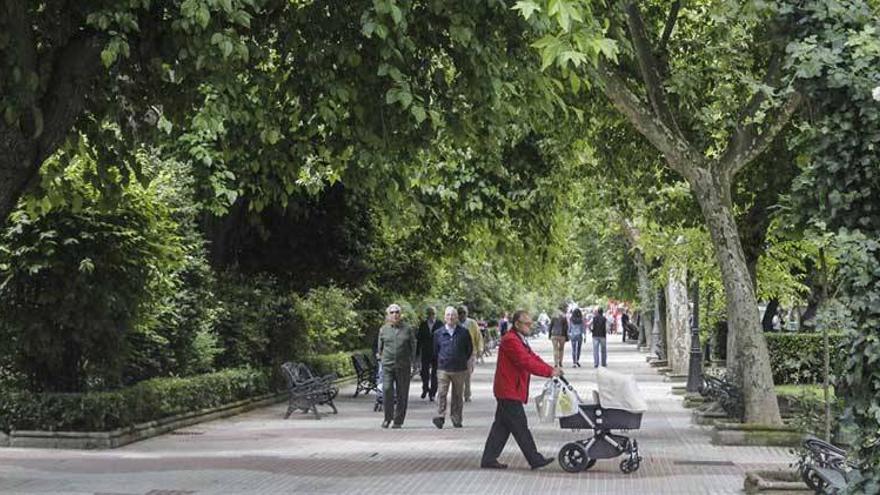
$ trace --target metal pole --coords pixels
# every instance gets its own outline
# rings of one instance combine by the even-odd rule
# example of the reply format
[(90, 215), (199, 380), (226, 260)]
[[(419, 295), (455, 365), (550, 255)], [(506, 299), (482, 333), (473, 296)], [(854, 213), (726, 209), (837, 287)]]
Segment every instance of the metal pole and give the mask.
[(702, 370), (702, 351), (700, 343), (699, 328), (699, 281), (695, 277), (693, 285), (693, 308), (691, 324), (691, 346), (689, 360), (689, 370), (686, 390), (690, 393), (698, 393), (701, 384)]

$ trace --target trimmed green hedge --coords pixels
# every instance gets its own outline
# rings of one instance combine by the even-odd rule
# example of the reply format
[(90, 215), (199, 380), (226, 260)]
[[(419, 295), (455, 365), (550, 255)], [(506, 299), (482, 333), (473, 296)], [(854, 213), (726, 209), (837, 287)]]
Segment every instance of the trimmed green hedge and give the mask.
[(75, 431), (105, 431), (206, 408), (211, 408), (266, 394), (271, 391), (266, 373), (248, 368), (227, 370), (185, 378), (158, 378), (144, 381), (132, 386), (112, 391), (75, 394), (37, 393), (22, 391), (0, 390), (0, 430), (7, 432), (13, 429), (24, 430)]
[[(769, 352), (774, 381), (776, 385), (793, 384), (805, 384), (822, 382), (823, 358), (823, 338), (821, 333), (765, 333)], [(842, 343), (843, 335), (836, 333), (830, 335), (831, 355), (831, 371), (834, 375), (836, 364), (843, 362), (844, 354), (840, 347)]]
[(326, 374), (335, 373), (339, 378), (356, 375), (356, 373), (351, 358), (352, 354), (362, 353), (370, 353), (371, 351), (366, 349), (347, 352), (341, 352), (304, 357), (303, 362), (311, 367), (320, 374)]

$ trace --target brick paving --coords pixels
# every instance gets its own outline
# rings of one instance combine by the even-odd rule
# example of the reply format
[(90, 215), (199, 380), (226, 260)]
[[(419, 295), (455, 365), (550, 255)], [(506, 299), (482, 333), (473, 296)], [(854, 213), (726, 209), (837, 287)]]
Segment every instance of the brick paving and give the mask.
[[(35, 493), (149, 495), (262, 493), (329, 494), (417, 493), (588, 494), (631, 493), (642, 494), (718, 494), (741, 493), (745, 470), (785, 467), (792, 459), (786, 448), (756, 447), (723, 447), (710, 445), (708, 431), (690, 423), (690, 411), (681, 407), (681, 398), (671, 394), (671, 385), (649, 367), (633, 345), (620, 343), (616, 335), (609, 344), (609, 369), (634, 374), (649, 405), (640, 429), (629, 433), (638, 439), (644, 459), (640, 470), (627, 476), (618, 470), (619, 459), (600, 460), (589, 471), (570, 475), (556, 464), (531, 472), (512, 438), (500, 460), (511, 465), (509, 470), (479, 470), (480, 455), (494, 412), (495, 403), (491, 391), (494, 357), (476, 367), (473, 402), (464, 404), (464, 428), (438, 430), (429, 422), (435, 411), (434, 404), (420, 399), (421, 381), (414, 380), (406, 423), (401, 430), (379, 428), (383, 416), (372, 411), (374, 396), (351, 398), (353, 387), (344, 387), (337, 402), (340, 415), (327, 415), (321, 420), (296, 413), (288, 420), (282, 419), (286, 406), (282, 404), (199, 425), (109, 451), (86, 451), (0, 448), (0, 494)], [(555, 423), (538, 423), (531, 402), (526, 408), (539, 450), (555, 457), (562, 444), (586, 436), (586, 432), (561, 431)], [(592, 367), (566, 368), (566, 375), (584, 397), (593, 386), (595, 377)], [(548, 361), (552, 353), (548, 339), (535, 339), (532, 346)], [(532, 396), (538, 393), (543, 379), (532, 379)], [(589, 346), (584, 346), (584, 365), (592, 361)]]

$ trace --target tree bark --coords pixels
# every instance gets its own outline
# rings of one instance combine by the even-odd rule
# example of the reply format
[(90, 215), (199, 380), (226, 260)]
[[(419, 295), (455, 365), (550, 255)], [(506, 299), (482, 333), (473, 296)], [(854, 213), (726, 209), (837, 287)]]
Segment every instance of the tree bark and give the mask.
[(682, 266), (670, 268), (668, 276), (667, 295), (667, 345), (669, 366), (675, 375), (688, 375), (690, 340), (688, 299), (686, 279), (687, 275), (686, 268)]
[(756, 298), (734, 218), (729, 183), (724, 181), (726, 174), (714, 174), (703, 168), (697, 168), (697, 179), (690, 184), (696, 195), (711, 235), (725, 290), (729, 329), (727, 364), (739, 381), (744, 396), (746, 421), (751, 423), (782, 424), (773, 382), (768, 350), (761, 327)]
[(644, 254), (639, 246), (639, 231), (633, 223), (625, 218), (621, 218), (621, 224), (625, 234), (625, 238), (633, 254), (633, 258), (637, 273), (638, 283), (638, 289), (640, 313), (649, 316), (641, 318), (639, 345), (653, 350), (651, 339), (652, 339), (652, 317), (654, 309), (654, 295), (651, 286), (648, 267), (645, 258)]

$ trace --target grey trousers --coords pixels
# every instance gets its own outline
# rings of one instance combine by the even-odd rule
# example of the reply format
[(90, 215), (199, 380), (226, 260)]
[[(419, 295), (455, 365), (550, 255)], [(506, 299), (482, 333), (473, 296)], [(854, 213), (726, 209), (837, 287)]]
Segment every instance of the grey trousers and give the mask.
[(462, 420), (463, 400), (464, 388), (469, 371), (450, 371), (438, 370), (438, 383), (439, 387), (437, 400), (438, 404), (438, 417), (445, 417), (447, 406), (447, 395), (451, 386), (450, 418), (454, 424), (461, 424)]
[(403, 369), (395, 369), (383, 368), (383, 392), (384, 396), (383, 401), (384, 414), (386, 423), (392, 421), (396, 424), (403, 424), (406, 415), (411, 377), (410, 370), (410, 366), (406, 365)]

